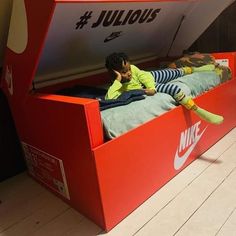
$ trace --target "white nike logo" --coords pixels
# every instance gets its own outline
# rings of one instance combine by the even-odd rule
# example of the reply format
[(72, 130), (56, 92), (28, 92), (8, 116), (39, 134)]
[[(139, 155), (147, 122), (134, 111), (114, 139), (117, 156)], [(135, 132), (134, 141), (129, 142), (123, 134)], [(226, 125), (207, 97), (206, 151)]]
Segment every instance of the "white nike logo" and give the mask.
[(6, 69), (5, 80), (7, 84), (8, 89), (10, 94), (13, 95), (13, 83), (12, 74), (12, 70), (11, 66), (7, 66)]
[(174, 160), (174, 166), (175, 170), (177, 170), (181, 168), (187, 160), (193, 150), (207, 128), (207, 126), (200, 134), (196, 136), (194, 141), (185, 153), (184, 155), (180, 156), (179, 155), (179, 148), (177, 148), (177, 149)]

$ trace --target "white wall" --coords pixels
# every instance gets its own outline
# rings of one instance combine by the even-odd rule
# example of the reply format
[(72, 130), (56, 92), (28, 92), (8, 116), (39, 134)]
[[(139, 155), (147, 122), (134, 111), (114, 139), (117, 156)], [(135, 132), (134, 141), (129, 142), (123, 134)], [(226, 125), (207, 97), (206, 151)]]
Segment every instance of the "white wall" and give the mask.
[(0, 0), (0, 67), (1, 67), (3, 63), (4, 53), (6, 45), (8, 32), (9, 25), (11, 13), (12, 5), (13, 0)]

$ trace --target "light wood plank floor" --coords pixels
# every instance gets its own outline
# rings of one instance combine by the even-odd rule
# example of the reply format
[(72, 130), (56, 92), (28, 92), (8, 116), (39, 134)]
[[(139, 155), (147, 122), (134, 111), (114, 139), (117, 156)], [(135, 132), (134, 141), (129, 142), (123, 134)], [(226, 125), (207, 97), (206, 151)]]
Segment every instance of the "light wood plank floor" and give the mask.
[(131, 235), (140, 236), (163, 236), (167, 235), (188, 236), (209, 236), (213, 235), (222, 236), (236, 236), (236, 127), (216, 144), (162, 188), (112, 230), (108, 233), (103, 232), (100, 228), (84, 217), (38, 184), (24, 173), (0, 183), (0, 236), (52, 236), (69, 235), (90, 236), (94, 235), (107, 236), (127, 236)]

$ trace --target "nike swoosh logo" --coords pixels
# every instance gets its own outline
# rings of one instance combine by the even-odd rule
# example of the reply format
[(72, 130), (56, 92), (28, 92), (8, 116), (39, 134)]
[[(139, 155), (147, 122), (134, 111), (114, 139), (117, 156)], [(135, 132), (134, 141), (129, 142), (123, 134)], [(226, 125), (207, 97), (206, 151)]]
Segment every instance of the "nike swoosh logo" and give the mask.
[(12, 69), (9, 69), (8, 66), (7, 66), (5, 78), (5, 80), (7, 84), (8, 89), (10, 94), (13, 95), (13, 88), (12, 73)]
[(13, 95), (13, 87), (12, 78), (10, 78), (8, 88), (11, 95)]
[(180, 157), (178, 152), (179, 148), (177, 148), (177, 149), (174, 160), (174, 166), (175, 170), (177, 170), (181, 168), (187, 160), (193, 150), (197, 144), (207, 128), (207, 126), (202, 132), (202, 133), (197, 136), (194, 142), (185, 153), (185, 154), (181, 156)]
[(122, 36), (122, 31), (117, 31), (119, 32), (114, 32), (106, 38), (105, 37), (104, 43), (108, 42), (117, 38), (121, 36)]
[(9, 32), (8, 34), (7, 45), (9, 49), (18, 54), (20, 54), (24, 52), (27, 46), (28, 42), (28, 26), (26, 8), (25, 4), (26, 5), (24, 0), (19, 0), (15, 1), (11, 1), (13, 2), (12, 7), (12, 15), (10, 23)]

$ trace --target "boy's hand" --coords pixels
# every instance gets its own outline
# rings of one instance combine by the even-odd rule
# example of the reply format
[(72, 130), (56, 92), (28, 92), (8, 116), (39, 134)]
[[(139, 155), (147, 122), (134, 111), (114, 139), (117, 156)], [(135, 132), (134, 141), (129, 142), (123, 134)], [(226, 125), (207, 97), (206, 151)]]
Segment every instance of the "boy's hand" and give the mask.
[(152, 96), (157, 92), (153, 89), (144, 89), (146, 95), (151, 96)]
[(116, 81), (117, 79), (120, 83), (122, 79), (122, 78), (121, 74), (117, 71), (115, 70), (112, 71), (114, 72), (116, 76)]

